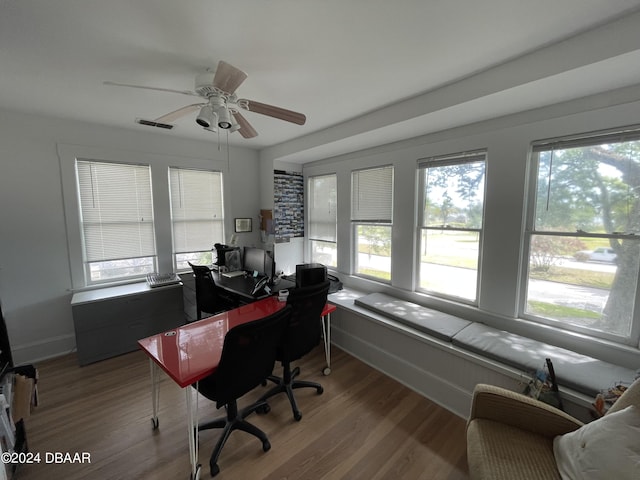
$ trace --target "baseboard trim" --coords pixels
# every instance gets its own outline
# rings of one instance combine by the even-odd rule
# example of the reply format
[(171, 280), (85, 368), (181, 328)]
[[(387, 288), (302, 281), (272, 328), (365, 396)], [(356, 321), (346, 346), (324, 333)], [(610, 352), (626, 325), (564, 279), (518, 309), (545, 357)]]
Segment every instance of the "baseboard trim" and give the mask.
[(441, 377), (418, 367), (389, 352), (382, 350), (377, 346), (354, 336), (332, 325), (332, 342), (338, 347), (372, 367), (378, 370), (458, 416), (464, 419), (468, 419), (472, 392), (467, 391)]
[(15, 366), (30, 363), (36, 363), (44, 360), (61, 356), (75, 351), (76, 347), (75, 334), (68, 334), (49, 338), (45, 340), (16, 346), (12, 347), (12, 353)]

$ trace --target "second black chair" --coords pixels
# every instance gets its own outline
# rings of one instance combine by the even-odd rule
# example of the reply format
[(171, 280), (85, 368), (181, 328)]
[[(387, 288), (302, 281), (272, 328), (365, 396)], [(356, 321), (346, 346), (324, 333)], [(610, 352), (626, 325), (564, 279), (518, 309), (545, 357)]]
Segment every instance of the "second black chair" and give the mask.
[(291, 362), (300, 359), (320, 343), (322, 326), (321, 321), (321, 313), (326, 303), (330, 283), (329, 281), (306, 287), (296, 288), (290, 291), (287, 301), (288, 305), (292, 307), (292, 313), (282, 346), (279, 350), (278, 359), (282, 363), (283, 371), (283, 377), (271, 376), (267, 379), (277, 384), (259, 399), (265, 400), (279, 393), (286, 393), (290, 402), (295, 420), (300, 420), (302, 415), (297, 406), (293, 390), (306, 387), (315, 388), (318, 394), (323, 393), (323, 387), (318, 383), (296, 379), (300, 372), (299, 366), (291, 370)]
[(262, 441), (263, 452), (270, 449), (269, 440), (264, 432), (244, 419), (259, 408), (268, 409), (265, 400), (260, 400), (238, 411), (237, 400), (260, 384), (272, 373), (276, 360), (278, 347), (286, 330), (291, 313), (291, 308), (287, 306), (281, 310), (267, 317), (233, 327), (225, 336), (221, 358), (217, 369), (213, 374), (199, 381), (194, 387), (208, 399), (216, 402), (217, 409), (226, 406), (227, 416), (198, 425), (198, 431), (216, 428), (224, 429), (210, 457), (211, 476), (215, 476), (220, 471), (217, 462), (223, 447), (232, 431), (238, 429), (254, 435)]
[(192, 269), (195, 277), (196, 305), (197, 320), (202, 319), (204, 311), (212, 315), (238, 307), (238, 303), (229, 297), (224, 295), (215, 284), (210, 267), (203, 265), (196, 265), (188, 262)]

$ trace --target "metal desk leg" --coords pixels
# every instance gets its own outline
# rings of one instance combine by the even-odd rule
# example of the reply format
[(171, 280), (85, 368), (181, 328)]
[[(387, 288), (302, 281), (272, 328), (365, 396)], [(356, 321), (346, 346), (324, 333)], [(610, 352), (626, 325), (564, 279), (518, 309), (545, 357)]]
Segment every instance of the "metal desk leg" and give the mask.
[(159, 375), (158, 368), (155, 362), (150, 358), (150, 362), (151, 384), (152, 388), (151, 392), (152, 396), (152, 403), (153, 415), (151, 421), (153, 430), (158, 429), (159, 425), (158, 413), (159, 399)]
[(189, 446), (189, 451), (191, 467), (191, 471), (190, 480), (199, 480), (201, 470), (201, 466), (198, 462), (198, 444), (197, 419), (198, 415), (197, 394), (196, 395), (196, 405), (194, 411), (192, 396), (192, 387), (188, 385), (185, 389), (186, 394), (188, 434)]
[(322, 318), (323, 337), (324, 341), (325, 357), (327, 365), (323, 370), (323, 373), (325, 376), (331, 374), (330, 361), (330, 350), (331, 346), (330, 335), (330, 327), (331, 329), (330, 320), (330, 312)]

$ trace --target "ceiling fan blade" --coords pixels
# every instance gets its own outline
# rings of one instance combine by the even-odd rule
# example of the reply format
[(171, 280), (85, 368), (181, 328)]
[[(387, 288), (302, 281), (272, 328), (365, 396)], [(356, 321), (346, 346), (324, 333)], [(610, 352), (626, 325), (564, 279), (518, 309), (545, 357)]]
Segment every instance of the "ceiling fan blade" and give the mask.
[(293, 123), (300, 125), (304, 125), (306, 121), (306, 116), (303, 114), (282, 108), (254, 101), (243, 99), (238, 101), (239, 106), (246, 103), (247, 107), (246, 109), (253, 112), (269, 116)]
[(122, 86), (126, 87), (142, 89), (158, 91), (173, 93), (176, 93), (193, 96), (200, 96), (194, 92), (186, 90), (180, 90), (170, 89), (158, 87), (142, 86), (138, 85), (121, 83), (109, 81), (104, 81), (102, 84), (112, 86)]
[(239, 133), (245, 138), (253, 138), (259, 135), (257, 132), (246, 119), (246, 118), (238, 112), (234, 112), (233, 116), (239, 125), (240, 126)]
[(213, 81), (213, 86), (226, 93), (233, 94), (235, 91), (247, 77), (247, 74), (241, 70), (223, 61), (219, 61)]
[(200, 103), (186, 106), (166, 114), (154, 120), (154, 121), (164, 123), (170, 123), (201, 108), (203, 106), (207, 103)]

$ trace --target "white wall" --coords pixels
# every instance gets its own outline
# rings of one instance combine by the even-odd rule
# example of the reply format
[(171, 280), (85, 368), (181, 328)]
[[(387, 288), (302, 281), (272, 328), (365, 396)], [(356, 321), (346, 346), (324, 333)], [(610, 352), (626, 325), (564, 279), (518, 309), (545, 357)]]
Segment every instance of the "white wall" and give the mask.
[[(167, 162), (177, 166), (201, 167), (210, 161), (212, 168), (223, 170), (225, 182), (226, 237), (233, 233), (233, 217), (255, 217), (260, 203), (259, 196), (260, 184), (257, 151), (231, 147), (228, 164), (225, 149), (219, 151), (215, 143), (180, 139), (160, 133), (120, 129), (0, 110), (0, 296), (16, 363), (31, 362), (70, 351), (76, 346), (70, 305), (71, 285), (68, 244), (66, 234), (59, 160), (57, 152), (57, 144), (77, 145), (109, 151), (114, 150), (131, 152), (132, 156), (151, 154), (172, 159)], [(255, 228), (251, 234), (243, 234), (239, 240), (241, 244), (257, 244), (260, 238)]]
[[(522, 246), (528, 154), (531, 142), (535, 140), (636, 124), (640, 119), (640, 85), (561, 104), (508, 116), (308, 164), (304, 168), (305, 177), (337, 172), (338, 205), (349, 205), (351, 170), (393, 163), (394, 169), (394, 215), (392, 255), (393, 280), (391, 286), (350, 276), (352, 272), (350, 250), (352, 240), (348, 208), (338, 208), (338, 273), (346, 285), (364, 291), (384, 291), (470, 319), (481, 322), (635, 369), (640, 365), (640, 350), (635, 346), (619, 345), (545, 327), (517, 319), (518, 304), (520, 293), (520, 254)], [(416, 169), (418, 159), (480, 149), (487, 149), (487, 166), (484, 241), (482, 253), (481, 283), (478, 307), (463, 305), (414, 292), (413, 268), (415, 264), (417, 176)], [(358, 338), (360, 332), (349, 332)]]
[[(267, 250), (273, 251), (275, 256), (277, 272), (282, 272), (290, 274), (295, 272), (295, 265), (304, 262), (304, 238), (293, 238), (290, 242), (282, 243), (274, 243), (275, 239), (273, 234), (264, 238), (264, 242), (259, 246)], [(261, 155), (260, 160), (261, 185), (260, 208), (274, 210), (274, 170), (282, 170), (292, 172), (302, 172), (302, 166), (298, 164), (294, 164), (286, 162), (276, 161), (266, 158)]]

